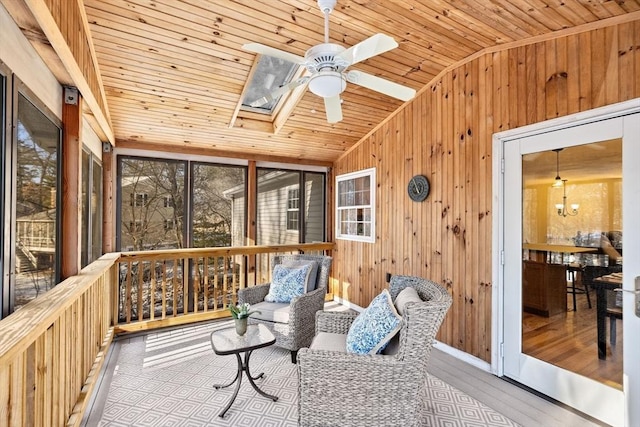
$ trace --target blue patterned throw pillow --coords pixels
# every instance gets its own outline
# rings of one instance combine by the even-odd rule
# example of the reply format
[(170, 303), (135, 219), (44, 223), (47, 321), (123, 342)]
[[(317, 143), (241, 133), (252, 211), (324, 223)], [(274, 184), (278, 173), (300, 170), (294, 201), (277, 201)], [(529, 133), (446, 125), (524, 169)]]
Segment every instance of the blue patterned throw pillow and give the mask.
[(279, 264), (274, 267), (272, 281), (270, 287), (269, 292), (265, 298), (266, 302), (289, 303), (295, 297), (306, 293), (306, 285), (311, 269), (312, 265), (302, 265), (298, 267), (286, 267)]
[(373, 299), (369, 306), (355, 318), (347, 334), (346, 345), (347, 352), (359, 354), (376, 354), (381, 352), (386, 346), (391, 339), (401, 328), (402, 319), (398, 314), (394, 306), (389, 292), (385, 289), (383, 292)]

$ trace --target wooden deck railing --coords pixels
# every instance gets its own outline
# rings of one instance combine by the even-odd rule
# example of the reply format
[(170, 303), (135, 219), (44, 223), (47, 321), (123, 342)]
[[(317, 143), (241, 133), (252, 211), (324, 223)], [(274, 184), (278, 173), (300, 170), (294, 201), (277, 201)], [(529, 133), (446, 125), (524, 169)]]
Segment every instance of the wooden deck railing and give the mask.
[(41, 297), (34, 300), (0, 322), (0, 426), (47, 426), (78, 425), (80, 421), (97, 373), (101, 367), (103, 358), (112, 338), (112, 289), (117, 277), (116, 262), (119, 254), (108, 254), (93, 263), (76, 276), (69, 278)]
[(187, 323), (227, 316), (228, 312), (225, 308), (229, 303), (237, 301), (237, 291), (246, 287), (270, 281), (270, 259), (275, 254), (300, 253), (322, 253), (333, 248), (331, 242), (295, 245), (192, 249), (176, 251), (168, 250), (122, 253), (119, 262), (119, 282), (117, 300), (117, 332), (133, 331)]
[(114, 333), (156, 328), (228, 316), (227, 302), (236, 301), (238, 289), (270, 280), (269, 260), (273, 254), (296, 253), (323, 253), (334, 248), (332, 243), (312, 244), (153, 251), (104, 255), (77, 275), (66, 280), (44, 295), (32, 301), (0, 322), (0, 426), (79, 426)]

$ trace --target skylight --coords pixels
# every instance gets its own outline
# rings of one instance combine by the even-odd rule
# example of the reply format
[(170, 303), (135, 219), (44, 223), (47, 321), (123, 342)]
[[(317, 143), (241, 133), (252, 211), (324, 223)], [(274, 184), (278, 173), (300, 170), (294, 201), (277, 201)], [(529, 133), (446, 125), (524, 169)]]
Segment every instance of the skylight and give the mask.
[(249, 104), (269, 94), (281, 86), (289, 83), (293, 78), (298, 68), (297, 64), (278, 58), (262, 55), (259, 59), (250, 82), (243, 99), (241, 109), (245, 111), (248, 111), (271, 115), (277, 107), (281, 97), (279, 97), (263, 105), (256, 107), (251, 107)]

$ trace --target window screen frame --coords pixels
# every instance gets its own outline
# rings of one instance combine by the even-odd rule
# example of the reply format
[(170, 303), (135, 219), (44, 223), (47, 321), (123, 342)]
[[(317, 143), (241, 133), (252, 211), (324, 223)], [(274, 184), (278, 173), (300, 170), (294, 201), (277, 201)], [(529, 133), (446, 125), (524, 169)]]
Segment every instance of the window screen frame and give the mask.
[[(371, 243), (375, 243), (376, 239), (376, 185), (376, 167), (362, 170), (336, 176), (335, 181), (335, 233), (336, 239)], [(351, 182), (364, 177), (369, 177), (369, 202), (359, 204), (347, 202), (341, 205), (340, 194), (341, 183)], [(342, 232), (341, 224), (354, 221), (344, 217), (355, 210), (355, 214), (358, 215), (358, 211), (368, 209), (370, 213), (369, 220), (357, 218), (355, 221), (356, 225), (356, 233)], [(364, 230), (367, 223), (369, 224), (369, 234), (359, 234), (357, 229), (359, 224), (362, 224)]]

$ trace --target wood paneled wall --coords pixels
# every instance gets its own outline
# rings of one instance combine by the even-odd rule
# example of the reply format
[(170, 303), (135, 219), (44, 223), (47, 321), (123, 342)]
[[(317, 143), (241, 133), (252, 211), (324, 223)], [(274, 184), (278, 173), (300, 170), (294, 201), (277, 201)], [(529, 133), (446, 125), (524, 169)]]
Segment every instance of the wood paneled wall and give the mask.
[[(486, 361), (491, 358), (492, 232), (492, 137), (494, 133), (634, 98), (640, 97), (640, 21), (634, 21), (479, 55), (440, 76), (403, 109), (335, 163), (335, 175), (373, 167), (377, 167), (376, 244), (338, 240), (334, 251), (333, 280), (335, 295), (365, 307), (385, 286), (385, 273), (422, 276), (444, 284), (455, 300), (437, 338), (449, 345)], [(413, 203), (407, 195), (406, 189), (410, 176), (423, 173), (431, 181), (431, 194), (425, 202)]]
[(81, 2), (64, 0), (44, 0), (57, 26), (72, 54), (102, 112), (108, 117), (104, 91), (102, 87), (100, 76), (95, 55), (92, 51), (91, 43), (87, 25), (88, 25), (84, 10)]

